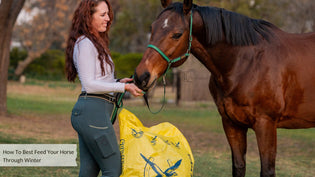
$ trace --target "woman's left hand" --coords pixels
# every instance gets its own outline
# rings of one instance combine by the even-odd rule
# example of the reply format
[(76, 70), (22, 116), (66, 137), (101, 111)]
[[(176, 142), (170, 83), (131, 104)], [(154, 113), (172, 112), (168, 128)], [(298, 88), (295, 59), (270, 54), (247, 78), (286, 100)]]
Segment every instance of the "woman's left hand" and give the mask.
[(129, 83), (133, 81), (133, 78), (122, 78), (124, 79), (120, 79), (119, 82), (124, 83)]
[(131, 83), (127, 84), (129, 83), (125, 84), (125, 90), (129, 92), (134, 96), (136, 97), (139, 96), (143, 96), (144, 92), (140, 89), (133, 83)]

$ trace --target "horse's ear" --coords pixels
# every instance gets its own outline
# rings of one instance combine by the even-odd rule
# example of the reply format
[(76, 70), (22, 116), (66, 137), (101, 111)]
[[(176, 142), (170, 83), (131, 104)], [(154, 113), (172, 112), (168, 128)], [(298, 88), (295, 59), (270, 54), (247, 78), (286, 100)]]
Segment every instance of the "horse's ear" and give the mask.
[(192, 8), (193, 2), (192, 1), (194, 0), (184, 0), (183, 3), (183, 8), (184, 14), (188, 14)]
[(165, 8), (172, 3), (172, 0), (161, 0), (162, 7)]

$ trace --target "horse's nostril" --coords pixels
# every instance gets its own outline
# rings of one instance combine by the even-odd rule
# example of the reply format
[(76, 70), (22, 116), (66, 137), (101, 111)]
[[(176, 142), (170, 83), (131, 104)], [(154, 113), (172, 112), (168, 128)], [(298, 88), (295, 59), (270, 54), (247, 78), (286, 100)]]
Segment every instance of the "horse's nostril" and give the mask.
[(135, 83), (136, 85), (142, 89), (145, 89), (146, 88), (148, 83), (150, 79), (150, 73), (148, 72), (144, 72), (143, 74), (139, 76), (135, 73), (134, 77)]
[(137, 73), (135, 71), (134, 76), (134, 83), (138, 86), (139, 85), (139, 81)]
[(145, 80), (143, 80), (141, 85), (143, 89), (147, 84)]
[(148, 83), (150, 79), (150, 73), (149, 72), (145, 72), (140, 78), (141, 78), (143, 87), (145, 87)]

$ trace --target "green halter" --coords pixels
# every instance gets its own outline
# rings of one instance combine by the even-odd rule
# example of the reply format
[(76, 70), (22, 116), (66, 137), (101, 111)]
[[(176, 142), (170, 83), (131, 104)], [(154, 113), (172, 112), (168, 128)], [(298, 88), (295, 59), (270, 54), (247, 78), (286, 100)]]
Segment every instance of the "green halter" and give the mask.
[(192, 38), (192, 32), (193, 16), (193, 12), (191, 11), (190, 23), (189, 34), (189, 40), (187, 52), (181, 56), (171, 60), (171, 59), (164, 54), (164, 52), (162, 52), (159, 48), (154, 45), (150, 44), (146, 47), (151, 48), (155, 50), (168, 62), (168, 66), (164, 73), (165, 75), (166, 73), (170, 68), (172, 64), (181, 60), (189, 56), (190, 54)]
[(191, 11), (189, 34), (189, 40), (187, 52), (181, 56), (171, 60), (157, 47), (154, 45), (150, 44), (146, 47), (156, 50), (168, 63), (168, 66), (164, 73), (163, 72), (163, 76), (164, 94), (163, 103), (161, 107), (158, 111), (154, 112), (151, 110), (148, 101), (146, 93), (144, 96), (145, 103), (146, 103), (148, 108), (151, 113), (156, 114), (160, 112), (163, 108), (165, 104), (165, 86), (166, 88), (165, 76), (167, 72), (170, 68), (172, 64), (181, 60), (189, 56), (190, 54), (192, 38), (192, 32), (193, 16), (193, 12)]

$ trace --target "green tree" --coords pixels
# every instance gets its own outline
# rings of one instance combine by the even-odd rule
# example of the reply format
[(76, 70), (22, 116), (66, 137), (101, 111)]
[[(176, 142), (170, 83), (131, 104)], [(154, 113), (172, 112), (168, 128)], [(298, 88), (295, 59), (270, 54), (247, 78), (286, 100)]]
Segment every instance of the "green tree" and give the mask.
[(115, 69), (117, 77), (118, 78), (122, 78), (129, 77), (134, 74), (134, 71), (137, 65), (138, 65), (142, 58), (142, 54), (140, 53), (131, 53), (123, 55), (114, 52), (113, 54), (112, 52), (112, 57), (115, 64)]
[(14, 73), (15, 68), (16, 68), (19, 62), (19, 61), (23, 61), (27, 56), (28, 55), (26, 50), (25, 50), (18, 48), (13, 48), (10, 53), (10, 61), (9, 70), (8, 79), (11, 80), (17, 80), (18, 78)]
[(120, 11), (116, 13), (115, 21), (111, 29), (110, 38), (111, 39), (110, 48), (114, 51), (122, 53), (137, 52), (143, 52), (145, 49), (148, 43), (150, 31), (150, 26), (162, 9), (161, 4), (160, 6), (160, 1), (156, 0), (149, 0), (145, 1), (141, 0), (119, 0), (120, 4)]
[(47, 51), (40, 56), (40, 57), (35, 59), (25, 70), (25, 74), (31, 77), (41, 79), (57, 80), (61, 80), (65, 77), (64, 73), (65, 61), (65, 56), (63, 51), (61, 50), (47, 50)]

